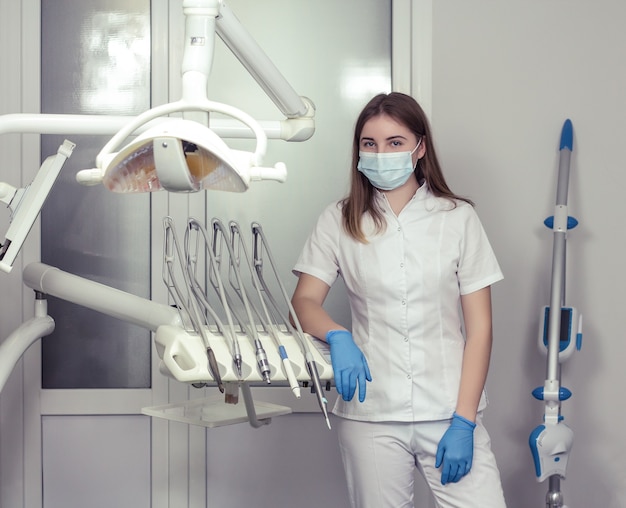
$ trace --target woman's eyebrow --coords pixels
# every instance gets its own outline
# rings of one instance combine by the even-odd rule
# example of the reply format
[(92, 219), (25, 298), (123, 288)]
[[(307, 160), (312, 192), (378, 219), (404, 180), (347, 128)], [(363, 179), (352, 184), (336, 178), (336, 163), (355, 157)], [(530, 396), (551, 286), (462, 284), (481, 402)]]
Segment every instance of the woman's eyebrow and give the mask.
[[(408, 139), (405, 136), (401, 135), (395, 135), (388, 137), (384, 140), (388, 141), (396, 139), (400, 139), (404, 140)], [(374, 138), (370, 137), (361, 137), (361, 141), (375, 141)]]

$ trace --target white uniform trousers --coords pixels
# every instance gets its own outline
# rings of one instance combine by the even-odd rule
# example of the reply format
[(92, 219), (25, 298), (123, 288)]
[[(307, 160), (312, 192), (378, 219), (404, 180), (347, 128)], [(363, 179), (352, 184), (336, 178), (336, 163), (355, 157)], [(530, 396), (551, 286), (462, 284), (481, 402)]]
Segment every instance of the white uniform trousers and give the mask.
[(441, 469), (434, 468), (438, 443), (450, 424), (450, 420), (412, 423), (398, 422), (365, 422), (340, 418), (336, 419), (341, 453), (343, 461), (352, 508), (414, 508), (414, 481), (415, 467), (419, 470), (430, 487), (439, 508), (506, 508), (499, 472), (490, 445), (490, 439), (479, 414), (474, 432), (474, 454), (471, 471), (457, 483), (441, 484)]

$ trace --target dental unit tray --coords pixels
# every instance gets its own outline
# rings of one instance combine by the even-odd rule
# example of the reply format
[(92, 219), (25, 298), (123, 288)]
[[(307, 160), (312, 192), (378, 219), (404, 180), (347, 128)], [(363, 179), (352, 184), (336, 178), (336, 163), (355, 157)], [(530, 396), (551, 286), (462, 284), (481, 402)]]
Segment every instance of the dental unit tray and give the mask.
[[(159, 367), (161, 373), (182, 382), (191, 384), (204, 383), (211, 383), (215, 381), (208, 368), (206, 350), (202, 339), (199, 335), (190, 333), (177, 326), (163, 325), (158, 328), (154, 337), (157, 352), (161, 360)], [(242, 333), (240, 342), (242, 361), (242, 379), (240, 380), (233, 367), (232, 356), (225, 337), (209, 329), (208, 334), (211, 347), (215, 353), (221, 375), (222, 381), (229, 382), (263, 383), (263, 379), (256, 366), (255, 350), (252, 343)], [(301, 382), (308, 382), (311, 378), (306, 369), (304, 356), (298, 343), (292, 334), (280, 331), (281, 341), (293, 363), (296, 379)], [(282, 367), (282, 358), (271, 337), (263, 333), (259, 333), (259, 337), (266, 351), (270, 368), (270, 376), (272, 383), (287, 383), (287, 378)], [(332, 366), (323, 351), (323, 345), (314, 345), (320, 341), (305, 333), (306, 338), (312, 346), (311, 351), (317, 364), (321, 381), (330, 381), (333, 377)]]
[[(244, 377), (241, 382), (232, 365), (232, 357), (225, 337), (210, 331), (210, 342), (219, 366), (222, 381), (226, 386), (243, 392), (243, 403), (226, 403), (222, 394), (175, 403), (142, 408), (142, 413), (154, 417), (211, 428), (248, 422), (254, 427), (269, 423), (272, 417), (293, 413), (292, 407), (281, 405), (252, 398), (250, 386), (266, 386), (263, 378), (256, 367), (256, 357), (253, 345), (249, 340), (241, 340), (242, 370)], [(193, 335), (176, 326), (164, 325), (158, 328), (154, 338), (157, 352), (161, 359), (159, 367), (161, 374), (192, 385), (215, 382), (209, 371), (203, 339), (198, 335)], [(272, 386), (288, 389), (289, 383), (283, 369), (283, 360), (271, 337), (259, 332), (259, 337), (265, 348), (271, 372)], [(305, 384), (311, 380), (300, 347), (293, 335), (280, 331), (281, 342), (288, 352), (298, 381)], [(305, 333), (305, 338), (313, 345), (312, 349), (321, 380), (330, 383), (333, 375), (327, 344)]]
[[(252, 257), (248, 254), (239, 226), (235, 221), (230, 221), (228, 229), (217, 217), (211, 220), (213, 235), (194, 217), (188, 219), (183, 242), (179, 242), (173, 219), (166, 216), (163, 221), (165, 230), (163, 279), (179, 314), (181, 324), (164, 323), (155, 329), (154, 342), (160, 361), (159, 369), (162, 374), (198, 388), (215, 384), (225, 397), (217, 412), (229, 412), (222, 420), (232, 422), (242, 417), (239, 408), (229, 409), (221, 406), (238, 404), (241, 393), (252, 427), (267, 423), (258, 417), (258, 411), (266, 411), (266, 407), (255, 407), (250, 390), (250, 384), (287, 385), (297, 399), (301, 398), (301, 387), (310, 385), (329, 430), (328, 400), (323, 392), (330, 389), (333, 373), (326, 344), (304, 333), (278, 273), (260, 224), (252, 222)], [(200, 403), (183, 409), (178, 405), (157, 408), (160, 416), (182, 418), (180, 411), (185, 415), (195, 407), (194, 418), (199, 425), (218, 425), (201, 416), (207, 412)], [(272, 295), (263, 273), (263, 255), (267, 256), (274, 280), (280, 289), (280, 302)], [(271, 407), (270, 411), (290, 412), (290, 407)], [(244, 281), (245, 270), (251, 276), (248, 285)], [(210, 302), (212, 293), (218, 301)], [(256, 305), (251, 298), (256, 293)], [(215, 404), (206, 400), (207, 405)]]

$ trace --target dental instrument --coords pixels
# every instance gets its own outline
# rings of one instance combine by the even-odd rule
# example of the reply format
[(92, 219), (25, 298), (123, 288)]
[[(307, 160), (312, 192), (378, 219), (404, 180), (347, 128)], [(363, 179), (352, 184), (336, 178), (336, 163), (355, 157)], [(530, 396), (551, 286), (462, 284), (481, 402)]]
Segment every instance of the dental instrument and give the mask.
[[(207, 232), (200, 222), (193, 218), (189, 218), (185, 239), (185, 248), (187, 253), (191, 252), (190, 245), (191, 231), (199, 232), (204, 242), (204, 252), (207, 254), (209, 277), (216, 279), (215, 286), (228, 322), (228, 334), (226, 328), (221, 324), (216, 314), (211, 311), (211, 307), (200, 285), (197, 281), (195, 270), (197, 264), (195, 260), (191, 260), (188, 253), (187, 271), (197, 298), (206, 311), (210, 312), (212, 316), (219, 323), (219, 328), (223, 335), (229, 337), (231, 342), (233, 363), (236, 369), (239, 381), (241, 381), (243, 376), (242, 367), (243, 363), (237, 334), (234, 324), (230, 306), (227, 301), (224, 289), (219, 273), (218, 264), (210, 244)], [(236, 395), (233, 390), (229, 390), (228, 395), (228, 400), (236, 404)], [(196, 236), (196, 244), (197, 246), (200, 238)]]
[(312, 388), (316, 395), (320, 409), (324, 417), (328, 429), (331, 429), (327, 406), (329, 401), (324, 397), (318, 369), (310, 348), (289, 297), (280, 278), (266, 239), (260, 224), (253, 222), (251, 226), (253, 234), (253, 248), (254, 266), (263, 290), (263, 294), (265, 294), (277, 313), (281, 315), (280, 309), (276, 301), (273, 297), (263, 277), (263, 259), (262, 252), (265, 251), (281, 294), (288, 308), (290, 316), (293, 318), (294, 326), (288, 319), (284, 319), (284, 323), (298, 340), (303, 352), (306, 366), (313, 385)]
[[(242, 237), (240, 228), (238, 223), (234, 221), (230, 221), (229, 225), (231, 232), (231, 236), (233, 245), (238, 245), (243, 254), (237, 258), (240, 260), (242, 256), (247, 262), (252, 280), (252, 285), (256, 290), (258, 299), (263, 310), (263, 316), (256, 308), (252, 302), (250, 306), (254, 309), (263, 328), (274, 340), (277, 346), (281, 358), (284, 371), (293, 394), (299, 399), (301, 396), (300, 386), (294, 372), (293, 366), (286, 349), (281, 339), (277, 329), (273, 322), (266, 304), (261, 293), (261, 285), (257, 273), (252, 264), (252, 258), (249, 256)], [(234, 289), (239, 293), (238, 287)]]
[[(185, 231), (184, 246), (187, 272), (190, 284), (190, 289), (198, 304), (203, 311), (202, 315), (204, 319), (202, 325), (210, 329), (210, 324), (208, 320), (209, 315), (214, 320), (217, 331), (231, 343), (231, 347), (233, 358), (233, 363), (238, 367), (238, 378), (241, 379), (241, 359), (240, 355), (236, 355), (237, 348), (233, 346), (233, 334), (232, 330), (226, 329), (217, 313), (209, 303), (202, 285), (198, 280), (198, 264), (200, 243), (198, 235), (199, 228), (195, 219), (189, 220)], [(229, 404), (237, 404), (239, 391), (236, 383), (228, 382), (224, 382), (224, 401)], [(195, 231), (195, 251), (191, 250), (192, 236)], [(206, 382), (191, 383), (196, 387), (207, 386)], [(209, 260), (209, 269), (213, 269), (214, 262)], [(206, 235), (204, 235), (206, 243)]]
[(563, 494), (560, 489), (560, 481), (566, 477), (566, 470), (573, 441), (573, 432), (563, 421), (564, 417), (560, 413), (561, 403), (571, 397), (571, 391), (561, 385), (561, 372), (560, 363), (568, 359), (575, 350), (580, 350), (582, 343), (582, 317), (574, 308), (565, 305), (566, 246), (567, 232), (578, 225), (578, 220), (568, 216), (567, 200), (571, 155), (573, 148), (573, 128), (571, 120), (567, 119), (562, 128), (561, 135), (556, 200), (554, 215), (543, 222), (553, 233), (552, 271), (550, 297), (550, 306), (543, 309), (539, 338), (540, 349), (547, 355), (547, 372), (544, 385), (533, 390), (532, 394), (537, 400), (544, 401), (544, 423), (536, 427), (530, 434), (529, 443), (534, 463), (537, 481), (549, 480), (549, 488), (546, 498), (546, 508), (566, 508), (563, 502)]
[(162, 267), (162, 279), (173, 302), (174, 307), (178, 310), (184, 329), (191, 332), (196, 332), (196, 326), (192, 320), (192, 312), (189, 306), (191, 303), (188, 295), (184, 295), (180, 286), (176, 279), (175, 270), (175, 264), (178, 256), (179, 262), (181, 258), (181, 254), (178, 250), (178, 244), (172, 218), (167, 216), (163, 221), (164, 235), (163, 260)]
[[(188, 223), (201, 232), (204, 240), (205, 252), (209, 261), (208, 280), (217, 294), (228, 324), (228, 328), (231, 339), (233, 361), (238, 374), (239, 380), (241, 380), (243, 375), (242, 368), (243, 365), (239, 337), (234, 322), (234, 315), (233, 310), (220, 275), (220, 255), (217, 251), (215, 238), (210, 238), (208, 233), (202, 224), (199, 223), (196, 219), (190, 218)], [(208, 303), (208, 298), (204, 300)]]
[[(185, 315), (191, 323), (191, 330), (202, 337), (205, 346), (209, 369), (220, 391), (224, 393), (224, 386), (222, 382), (218, 364), (213, 350), (207, 335), (207, 331), (196, 304), (189, 293), (192, 287), (187, 270), (184, 269), (184, 260), (176, 234), (172, 217), (166, 217), (163, 222), (165, 230), (163, 279), (176, 305), (181, 311), (181, 322), (185, 322)], [(183, 294), (175, 278), (174, 263), (177, 257), (178, 259), (188, 295)]]
[(248, 327), (243, 319), (240, 326), (247, 331), (249, 336), (253, 339), (258, 368), (264, 380), (267, 384), (271, 384), (270, 374), (270, 370), (266, 352), (259, 338), (257, 328), (252, 315), (251, 307), (244, 289), (243, 281), (239, 269), (239, 264), (236, 257), (232, 243), (228, 241), (228, 233), (222, 222), (218, 218), (213, 218), (212, 222), (214, 234), (214, 248), (217, 248), (218, 238), (221, 237), (224, 241), (229, 258), (228, 269), (230, 275), (234, 272), (238, 289), (237, 293), (242, 301), (247, 317)]

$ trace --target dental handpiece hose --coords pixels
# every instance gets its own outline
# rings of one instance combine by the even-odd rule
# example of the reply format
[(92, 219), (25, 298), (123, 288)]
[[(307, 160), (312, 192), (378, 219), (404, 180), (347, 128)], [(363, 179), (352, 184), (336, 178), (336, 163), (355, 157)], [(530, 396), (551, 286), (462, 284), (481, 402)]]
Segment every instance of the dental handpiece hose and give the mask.
[[(273, 297), (263, 276), (263, 262), (261, 252), (265, 249), (273, 272), (281, 293), (298, 327), (298, 331), (283, 317), (284, 322), (299, 343), (302, 351), (310, 351), (303, 337), (302, 330), (278, 273), (268, 244), (260, 224), (253, 222), (251, 226), (253, 235), (253, 251), (251, 271), (258, 294), (269, 323), (272, 321), (269, 315), (265, 300), (261, 294), (261, 289), (277, 313), (281, 315), (280, 309)], [(297, 398), (301, 398), (300, 386), (294, 372), (292, 363), (284, 346), (280, 340), (278, 332), (274, 337), (279, 345), (279, 351), (292, 391)], [(325, 406), (322, 410), (330, 429)], [(272, 333), (276, 332), (275, 326), (271, 325)], [(318, 393), (318, 403), (325, 402), (321, 399)], [(308, 368), (310, 376), (312, 369)]]
[[(240, 238), (237, 227), (231, 222), (230, 228), (231, 234), (231, 241), (227, 242), (227, 231), (222, 222), (215, 217), (212, 221), (214, 230), (214, 235), (218, 232), (221, 234), (227, 249), (229, 260), (229, 269), (234, 273), (238, 288), (237, 292), (243, 304), (249, 325), (249, 333), (253, 338), (257, 365), (262, 377), (267, 384), (271, 384), (270, 372), (271, 373), (268, 358), (262, 343), (259, 338), (255, 323), (253, 318), (251, 306), (248, 300), (240, 271), (240, 264), (239, 259), (235, 252), (235, 245), (239, 246), (241, 242), (237, 244), (236, 239)], [(214, 247), (217, 238), (214, 236)]]

